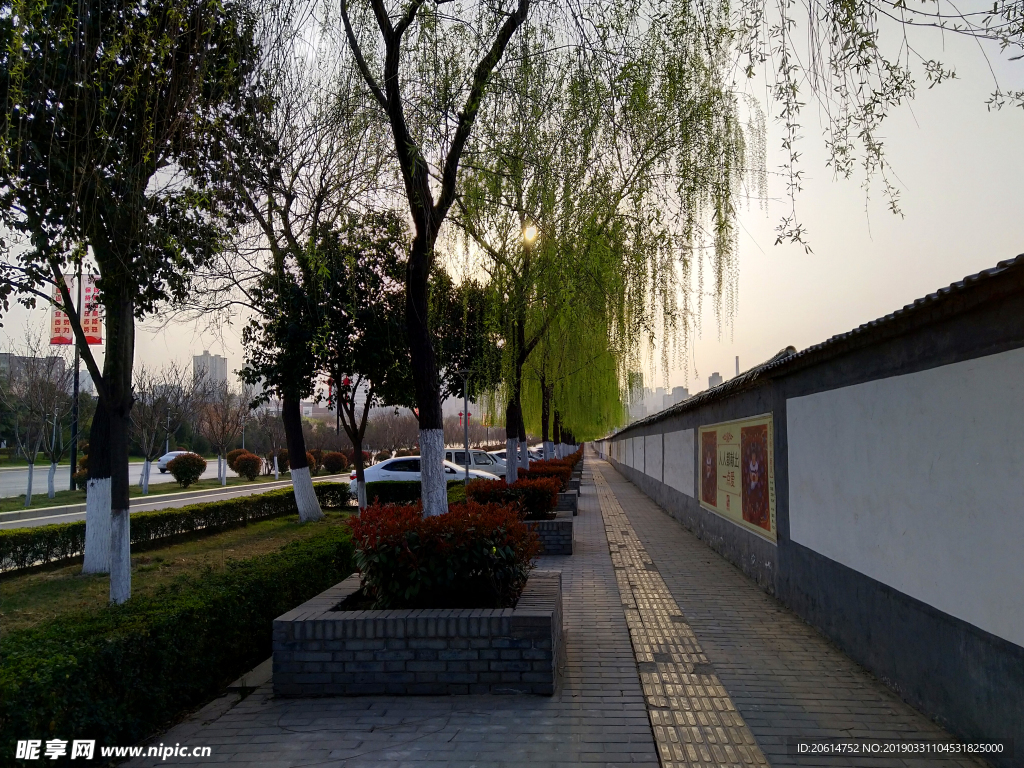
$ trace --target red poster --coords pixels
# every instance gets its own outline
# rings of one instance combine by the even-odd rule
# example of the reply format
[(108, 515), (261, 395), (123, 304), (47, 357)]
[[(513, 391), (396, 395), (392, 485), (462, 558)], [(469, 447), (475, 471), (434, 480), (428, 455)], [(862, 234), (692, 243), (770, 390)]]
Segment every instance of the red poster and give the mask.
[(770, 531), (771, 527), (770, 501), (768, 483), (768, 428), (766, 424), (741, 427), (742, 516), (745, 521)]
[(718, 493), (717, 476), (718, 472), (717, 459), (717, 432), (709, 431), (701, 434), (701, 498), (706, 503), (717, 506), (718, 502)]
[(74, 343), (70, 320), (63, 310), (63, 300), (58, 286), (54, 285), (52, 291), (54, 305), (51, 311), (51, 345), (69, 345)]

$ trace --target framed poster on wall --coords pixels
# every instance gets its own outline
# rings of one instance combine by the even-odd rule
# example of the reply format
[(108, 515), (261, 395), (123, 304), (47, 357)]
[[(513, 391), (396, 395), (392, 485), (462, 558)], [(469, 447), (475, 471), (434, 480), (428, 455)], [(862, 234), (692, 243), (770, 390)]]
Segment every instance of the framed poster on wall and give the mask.
[(699, 427), (700, 474), (699, 493), (701, 506), (774, 542), (777, 538), (774, 469), (774, 437), (772, 415), (767, 414), (744, 419)]

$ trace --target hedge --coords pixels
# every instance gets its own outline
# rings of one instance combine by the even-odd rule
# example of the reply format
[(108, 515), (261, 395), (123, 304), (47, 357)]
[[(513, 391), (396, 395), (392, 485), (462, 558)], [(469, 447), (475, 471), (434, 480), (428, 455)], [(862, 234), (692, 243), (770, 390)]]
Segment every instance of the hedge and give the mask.
[[(260, 494), (186, 506), (180, 508), (138, 513), (130, 515), (131, 545), (133, 549), (166, 537), (201, 531), (212, 533), (258, 521), (297, 513), (292, 489), (280, 489)], [(68, 523), (17, 529), (0, 530), (0, 573), (72, 558), (84, 553), (85, 520)], [(348, 483), (321, 483), (313, 485), (323, 508), (338, 509), (346, 505), (350, 496)]]
[[(378, 503), (383, 504), (412, 504), (418, 502), (421, 497), (421, 481), (375, 481), (366, 483), (366, 499), (368, 504)], [(464, 480), (450, 480), (446, 483), (449, 489), (456, 485), (464, 484)]]
[(373, 505), (348, 521), (356, 548), (355, 561), (361, 573), (362, 587), (376, 609), (413, 608), (494, 608), (514, 606), (529, 574), (532, 560), (540, 550), (537, 535), (523, 524), (517, 508), (467, 502), (452, 505), (447, 514), (423, 518), (420, 505)]
[(233, 563), (223, 572), (183, 577), (152, 596), (134, 598), (123, 605), (66, 615), (31, 629), (16, 631), (5, 637), (0, 650), (0, 765), (14, 765), (16, 739), (95, 738), (99, 745), (135, 744), (218, 693), (227, 684), (271, 655), (272, 620), (347, 577), (353, 571), (353, 551), (348, 526), (328, 525), (309, 538), (289, 544), (277, 552)]
[(547, 519), (557, 506), (560, 483), (559, 479), (552, 477), (539, 477), (532, 479), (521, 479), (510, 485), (502, 480), (473, 480), (466, 486), (466, 498), (481, 503), (496, 503), (506, 505), (515, 505), (527, 519)]

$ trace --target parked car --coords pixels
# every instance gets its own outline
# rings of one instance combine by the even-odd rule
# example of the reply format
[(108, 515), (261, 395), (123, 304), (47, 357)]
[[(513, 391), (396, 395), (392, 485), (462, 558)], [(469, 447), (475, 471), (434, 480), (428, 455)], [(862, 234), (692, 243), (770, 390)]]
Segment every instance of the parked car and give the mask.
[[(413, 457), (399, 457), (384, 461), (370, 467), (364, 468), (364, 478), (367, 483), (382, 481), (420, 481), (420, 456)], [(458, 479), (465, 476), (465, 468), (445, 460), (444, 465), (447, 479)], [(470, 468), (469, 475), (471, 479), (498, 479), (496, 474)], [(350, 475), (350, 482), (356, 482), (356, 474), (353, 470)]]
[[(489, 455), (501, 462), (503, 466), (507, 466), (506, 461), (506, 450), (501, 450), (488, 452)], [(527, 449), (531, 461), (538, 461), (543, 459), (543, 452), (532, 448)]]
[[(470, 469), (476, 469), (503, 477), (506, 472), (506, 466), (504, 461), (481, 450), (470, 450), (470, 456), (471, 460)], [(466, 467), (465, 450), (446, 449), (445, 456), (446, 461), (451, 462), (461, 467)]]
[(190, 451), (180, 450), (176, 450), (165, 454), (157, 460), (157, 467), (161, 473), (167, 473), (168, 471), (167, 464), (175, 458), (186, 453), (191, 453)]

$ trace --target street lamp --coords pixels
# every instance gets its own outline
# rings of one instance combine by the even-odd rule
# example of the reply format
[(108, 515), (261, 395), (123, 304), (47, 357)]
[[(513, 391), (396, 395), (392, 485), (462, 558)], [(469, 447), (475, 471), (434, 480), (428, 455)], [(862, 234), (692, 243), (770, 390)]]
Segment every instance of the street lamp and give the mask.
[(465, 467), (465, 481), (468, 485), (469, 479), (469, 468), (470, 464), (468, 419), (468, 379), (471, 374), (470, 370), (459, 370), (455, 373), (460, 376), (463, 382), (464, 402), (464, 412), (467, 416), (463, 422), (464, 429)]

